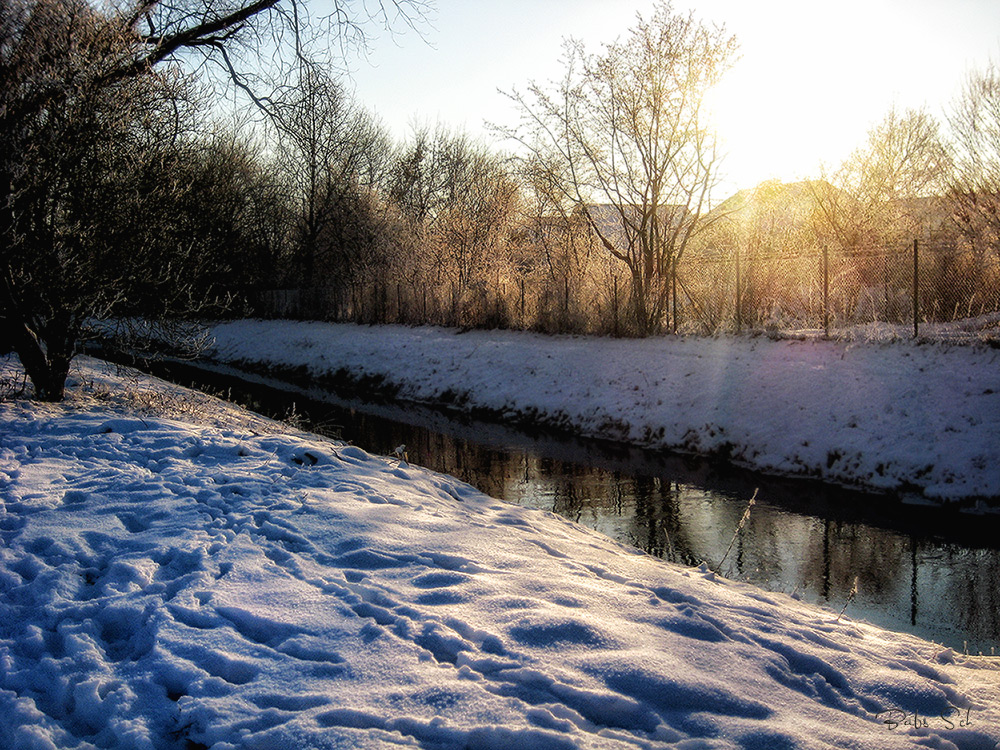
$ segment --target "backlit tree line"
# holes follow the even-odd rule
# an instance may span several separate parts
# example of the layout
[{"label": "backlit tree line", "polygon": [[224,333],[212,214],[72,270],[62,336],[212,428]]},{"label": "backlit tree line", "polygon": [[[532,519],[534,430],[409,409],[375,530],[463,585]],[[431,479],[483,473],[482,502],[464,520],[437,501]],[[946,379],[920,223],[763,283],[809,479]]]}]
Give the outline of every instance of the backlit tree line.
[{"label": "backlit tree line", "polygon": [[[294,315],[342,320],[533,328],[537,330],[645,335],[671,330],[679,307],[698,302],[697,282],[683,269],[698,267],[711,286],[711,265],[739,249],[745,259],[824,246],[855,252],[897,244],[919,234],[932,212],[956,246],[971,251],[987,269],[1000,258],[1000,70],[992,66],[969,77],[944,125],[924,111],[891,111],[839,171],[802,186],[801,202],[767,186],[719,203],[720,160],[705,104],[706,94],[736,59],[736,39],[663,1],[623,38],[594,52],[568,40],[560,79],[507,93],[520,122],[497,131],[503,147],[488,145],[441,124],[416,126],[399,142],[349,92],[334,63],[316,49],[364,44],[371,23],[416,25],[427,7],[418,0],[335,2],[330,16],[314,16],[298,0],[131,0],[99,5],[83,0],[0,0],[0,314],[8,337],[41,398],[60,399],[69,363],[86,340],[140,319],[178,348],[194,335],[187,321],[221,315]],[[223,83],[236,103],[217,106]]]}]

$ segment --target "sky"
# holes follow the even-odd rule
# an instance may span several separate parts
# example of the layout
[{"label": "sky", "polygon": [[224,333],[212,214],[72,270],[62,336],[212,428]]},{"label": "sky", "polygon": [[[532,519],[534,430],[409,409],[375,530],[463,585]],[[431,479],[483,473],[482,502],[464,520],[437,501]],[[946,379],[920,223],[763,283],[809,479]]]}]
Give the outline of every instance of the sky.
[{"label": "sky", "polygon": [[[823,166],[834,168],[864,142],[867,133],[893,105],[900,109],[923,107],[941,119],[971,70],[982,69],[992,60],[1000,62],[1000,0],[754,0],[674,0],[674,11],[691,11],[704,22],[722,25],[740,41],[740,58],[716,92],[717,128],[726,152],[723,190],[750,187],[766,179],[794,180],[819,176]],[[398,139],[405,137],[414,124],[445,124],[491,141],[483,123],[514,124],[517,110],[501,92],[527,88],[529,81],[546,82],[559,77],[562,42],[567,36],[582,40],[590,51],[625,35],[639,14],[652,16],[653,0],[519,0],[484,2],[477,0],[438,0],[422,34],[411,32],[375,37],[370,55],[353,63],[353,83],[358,100],[380,117]]]}]

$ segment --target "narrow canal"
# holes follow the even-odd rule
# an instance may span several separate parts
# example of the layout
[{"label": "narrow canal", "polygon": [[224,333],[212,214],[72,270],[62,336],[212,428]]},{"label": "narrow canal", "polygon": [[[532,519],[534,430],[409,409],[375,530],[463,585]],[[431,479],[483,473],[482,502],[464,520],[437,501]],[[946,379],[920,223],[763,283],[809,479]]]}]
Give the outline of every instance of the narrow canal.
[{"label": "narrow canal", "polygon": [[[748,581],[765,589],[788,593],[894,630],[907,631],[969,653],[992,654],[1000,643],[1000,515],[977,515],[917,505],[809,481],[772,478],[711,461],[642,450],[540,432],[534,434],[452,416],[420,406],[362,401],[221,368],[208,369],[176,364],[156,366],[156,375],[220,395],[270,417],[284,418],[293,413],[305,429],[353,443],[373,453],[389,454],[403,444],[410,462],[456,476],[492,496],[514,504],[553,511],[656,556],[685,565],[704,563],[731,578]],[[741,532],[736,531],[755,491],[758,497]]]}]

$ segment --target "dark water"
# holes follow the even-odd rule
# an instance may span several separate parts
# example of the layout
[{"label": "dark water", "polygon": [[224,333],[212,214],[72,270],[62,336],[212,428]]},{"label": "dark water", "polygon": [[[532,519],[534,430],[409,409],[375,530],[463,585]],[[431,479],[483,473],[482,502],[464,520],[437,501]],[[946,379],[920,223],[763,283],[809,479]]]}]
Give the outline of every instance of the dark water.
[{"label": "dark water", "polygon": [[[293,412],[307,429],[346,440],[372,452],[387,454],[405,443],[408,461],[459,477],[490,495],[515,504],[553,511],[654,555],[686,565],[705,563],[729,577],[749,581],[766,589],[798,594],[801,598],[895,630],[911,632],[969,653],[989,653],[1000,648],[1000,515],[978,515],[915,505],[813,482],[770,478],[714,462],[541,433],[533,434],[456,417],[418,406],[368,402],[240,374],[224,368],[210,370],[173,365],[156,373],[175,381],[220,394],[266,415],[283,418]],[[758,496],[742,532],[735,533],[756,489]]]}]

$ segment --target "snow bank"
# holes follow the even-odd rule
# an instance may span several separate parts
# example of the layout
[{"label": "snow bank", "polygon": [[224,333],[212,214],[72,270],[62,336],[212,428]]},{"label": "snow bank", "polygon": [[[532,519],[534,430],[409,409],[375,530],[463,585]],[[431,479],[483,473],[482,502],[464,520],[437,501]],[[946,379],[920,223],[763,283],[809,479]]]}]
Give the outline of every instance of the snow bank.
[{"label": "snow bank", "polygon": [[941,501],[1000,496],[1000,350],[987,347],[903,342],[868,344],[817,340],[783,341],[755,338],[613,340],[604,338],[554,337],[517,332],[466,332],[435,328],[375,327],[281,321],[241,321],[215,326],[214,358],[229,362],[307,371],[314,379],[338,374],[377,382],[406,399],[486,412],[506,419],[529,419],[596,437],[625,441],[644,446],[726,456],[738,464],[770,473],[807,476],[877,490],[913,493]]},{"label": "snow bank", "polygon": [[[124,388],[119,383],[95,399],[55,406],[16,402],[0,404],[0,746],[12,750],[48,748],[386,748],[746,748],[994,748],[1000,738],[1000,672],[994,659],[958,657],[948,649],[720,578],[706,569],[684,569],[638,553],[552,514],[501,504],[456,480],[305,434],[279,432],[273,424],[204,401],[193,424],[189,398],[139,398],[116,410]],[[149,380],[142,388],[181,393]]]}]

